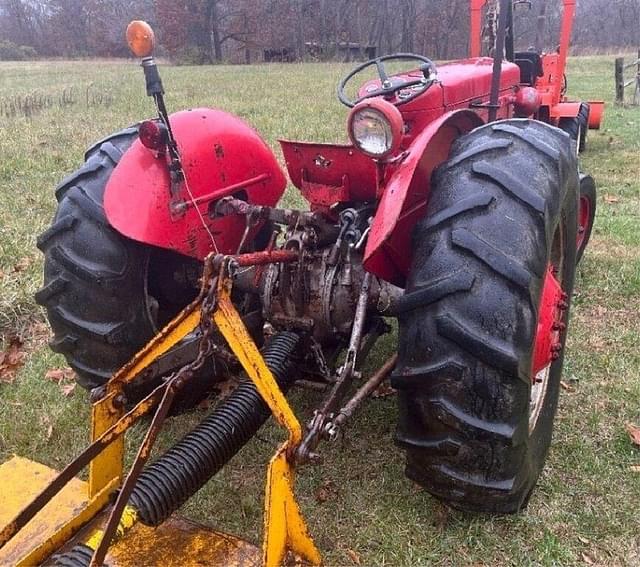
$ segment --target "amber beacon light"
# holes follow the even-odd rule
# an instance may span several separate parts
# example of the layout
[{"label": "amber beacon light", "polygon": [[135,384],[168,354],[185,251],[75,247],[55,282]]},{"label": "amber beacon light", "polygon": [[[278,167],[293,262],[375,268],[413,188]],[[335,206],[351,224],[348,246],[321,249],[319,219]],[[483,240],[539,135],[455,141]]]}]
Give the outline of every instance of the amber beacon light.
[{"label": "amber beacon light", "polygon": [[126,34],[126,39],[130,49],[135,56],[142,58],[151,56],[155,45],[155,35],[152,28],[147,22],[140,20],[134,20],[127,25]]}]

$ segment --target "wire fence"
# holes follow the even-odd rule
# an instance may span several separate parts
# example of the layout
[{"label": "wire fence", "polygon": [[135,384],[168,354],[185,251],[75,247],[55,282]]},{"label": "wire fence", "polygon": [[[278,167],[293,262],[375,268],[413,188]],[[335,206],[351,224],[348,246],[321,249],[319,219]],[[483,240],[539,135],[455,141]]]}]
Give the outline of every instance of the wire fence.
[{"label": "wire fence", "polygon": [[20,116],[32,118],[44,111],[53,107],[64,108],[84,104],[88,108],[100,106],[110,107],[113,102],[113,95],[108,91],[95,87],[93,82],[81,88],[73,86],[64,88],[61,92],[50,92],[36,91],[29,93],[4,97],[0,97],[0,117],[9,118]]},{"label": "wire fence", "polygon": [[[616,104],[623,105],[629,104],[635,106],[640,106],[640,49],[637,60],[626,64],[623,57],[616,58],[615,63]],[[635,68],[635,75],[632,79],[625,80],[625,72],[632,68]],[[631,98],[631,102],[627,102],[628,94],[628,89],[633,85],[633,94]]]}]

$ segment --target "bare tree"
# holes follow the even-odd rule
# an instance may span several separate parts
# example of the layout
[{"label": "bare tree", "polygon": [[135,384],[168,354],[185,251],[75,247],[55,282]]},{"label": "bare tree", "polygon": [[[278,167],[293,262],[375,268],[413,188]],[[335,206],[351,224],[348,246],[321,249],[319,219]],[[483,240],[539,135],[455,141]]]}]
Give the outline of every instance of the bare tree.
[{"label": "bare tree", "polygon": [[[344,57],[345,45],[349,57],[365,57],[371,45],[379,54],[397,51],[415,51],[433,58],[446,59],[464,56],[468,52],[469,0],[192,0],[183,2],[174,0],[0,0],[0,37],[19,45],[33,46],[42,55],[126,55],[122,36],[127,20],[140,17],[157,23],[161,45],[171,54],[179,58],[186,56],[194,63],[261,60],[267,52],[278,54],[285,60],[319,57]],[[640,41],[640,0],[579,0],[577,7],[572,45],[581,49],[637,48]],[[531,11],[518,11],[516,15],[516,38],[522,50],[534,45],[549,51],[557,45],[562,3],[558,0],[532,0]]]}]

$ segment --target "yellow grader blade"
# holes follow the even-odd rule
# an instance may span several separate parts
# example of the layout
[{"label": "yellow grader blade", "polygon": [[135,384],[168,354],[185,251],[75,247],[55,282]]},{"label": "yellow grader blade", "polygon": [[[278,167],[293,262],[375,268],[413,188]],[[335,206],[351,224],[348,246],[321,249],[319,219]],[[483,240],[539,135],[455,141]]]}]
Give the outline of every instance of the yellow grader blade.
[{"label": "yellow grader blade", "polygon": [[[113,567],[138,567],[142,565],[160,565],[171,567],[218,565],[229,567],[258,567],[261,563],[261,553],[259,548],[236,537],[204,527],[177,517],[173,517],[155,529],[138,524],[131,529],[127,536],[110,547],[105,563]],[[92,506],[87,499],[88,483],[74,478],[50,504],[45,507],[11,542],[0,551],[0,565],[24,567],[37,565],[57,550],[66,551],[78,542],[90,539],[90,534],[100,530],[106,520],[106,513],[100,514],[81,529],[75,537],[71,535],[106,505],[108,498],[94,499]],[[4,489],[0,495],[0,525],[5,525],[42,489],[58,474],[55,470],[30,460],[18,457],[14,457],[0,466],[0,482]]]},{"label": "yellow grader blade", "polygon": [[[138,420],[153,409],[161,397],[160,386],[127,414],[122,399],[123,387],[195,329],[203,315],[201,305],[214,262],[209,258],[200,297],[172,321],[108,382],[104,396],[92,406],[91,445],[60,473],[35,462],[16,457],[0,466],[0,565],[30,566],[40,564],[55,552],[68,551],[77,543],[83,544],[87,553],[93,552],[97,556],[110,517],[109,504],[124,479],[124,433]],[[320,554],[309,534],[294,495],[295,468],[289,458],[302,440],[302,428],[231,301],[231,281],[226,274],[228,261],[225,257],[220,264],[213,321],[280,425],[287,428],[289,439],[280,447],[269,464],[266,484],[262,557],[256,547],[235,537],[200,526],[172,516],[158,528],[149,528],[138,522],[136,510],[125,506],[104,561],[111,566],[148,564],[181,565],[269,566],[274,567],[282,564],[288,552],[313,565],[321,564]],[[89,464],[89,481],[85,482],[73,477]]]}]

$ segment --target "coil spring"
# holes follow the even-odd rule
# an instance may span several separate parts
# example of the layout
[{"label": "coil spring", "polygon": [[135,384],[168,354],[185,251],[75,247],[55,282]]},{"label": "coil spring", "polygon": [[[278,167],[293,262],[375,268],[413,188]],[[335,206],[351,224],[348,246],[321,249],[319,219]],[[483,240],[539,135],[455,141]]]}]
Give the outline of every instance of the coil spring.
[{"label": "coil spring", "polygon": [[69,551],[63,554],[53,556],[53,567],[89,567],[94,550],[85,544],[78,544]]},{"label": "coil spring", "polygon": [[[247,443],[270,416],[270,411],[252,382],[247,379],[240,384],[233,393],[192,431],[166,453],[142,472],[128,502],[137,509],[140,521],[147,526],[157,526],[165,520],[207,482],[215,474]],[[291,384],[292,365],[290,359],[300,340],[297,334],[290,332],[282,332],[272,338],[263,350],[262,356],[281,388],[285,391]]]}]

